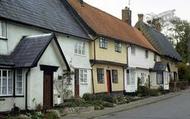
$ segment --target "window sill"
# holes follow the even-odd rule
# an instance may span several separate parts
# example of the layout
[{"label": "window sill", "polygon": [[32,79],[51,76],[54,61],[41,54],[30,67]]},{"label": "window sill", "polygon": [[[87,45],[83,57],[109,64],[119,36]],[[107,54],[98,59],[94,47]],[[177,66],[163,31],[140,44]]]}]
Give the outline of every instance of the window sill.
[{"label": "window sill", "polygon": [[79,83],[82,85],[88,85],[88,83]]},{"label": "window sill", "polygon": [[86,55],[78,54],[75,53],[75,56],[86,57]]},{"label": "window sill", "polygon": [[0,40],[9,40],[5,37],[4,37],[0,36]]},{"label": "window sill", "polygon": [[109,48],[99,47],[100,48],[105,50]]},{"label": "window sill", "polygon": [[15,96],[0,96],[0,98],[7,98],[20,97],[24,97],[24,95],[17,95]]}]

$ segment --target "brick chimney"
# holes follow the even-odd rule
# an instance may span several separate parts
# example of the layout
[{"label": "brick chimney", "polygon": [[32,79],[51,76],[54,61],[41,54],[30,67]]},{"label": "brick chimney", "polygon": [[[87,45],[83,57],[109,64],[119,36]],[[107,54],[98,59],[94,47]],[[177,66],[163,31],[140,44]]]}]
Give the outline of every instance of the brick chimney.
[{"label": "brick chimney", "polygon": [[144,15],[142,14],[138,14],[138,21],[143,21],[144,19]]},{"label": "brick chimney", "polygon": [[129,24],[130,26],[132,21],[131,20],[132,13],[130,9],[131,8],[125,7],[125,9],[122,9],[122,21],[123,21]]},{"label": "brick chimney", "polygon": [[157,31],[161,32],[161,28],[160,19],[158,17],[157,19],[153,19],[153,23],[152,23],[156,29]]}]

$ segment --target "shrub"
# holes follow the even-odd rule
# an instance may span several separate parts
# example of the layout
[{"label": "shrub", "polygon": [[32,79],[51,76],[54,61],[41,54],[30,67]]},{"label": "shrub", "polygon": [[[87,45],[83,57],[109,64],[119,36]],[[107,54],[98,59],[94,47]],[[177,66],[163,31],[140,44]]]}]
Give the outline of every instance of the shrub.
[{"label": "shrub", "polygon": [[84,94],[82,98],[86,101],[92,101],[96,99],[96,96],[93,94],[85,93],[87,94]]},{"label": "shrub", "polygon": [[45,115],[45,119],[59,119],[59,117],[57,113],[52,111],[51,112],[47,112]]},{"label": "shrub", "polygon": [[113,103],[108,102],[104,101],[103,100],[102,105],[105,107],[114,107]]},{"label": "shrub", "polygon": [[137,94],[141,96],[149,96],[149,88],[145,86],[139,86],[138,89]]},{"label": "shrub", "polygon": [[103,110],[104,108],[104,106],[100,104],[94,106],[94,110]]},{"label": "shrub", "polygon": [[149,92],[150,96],[158,96],[160,92],[159,91],[158,89],[150,89]]}]

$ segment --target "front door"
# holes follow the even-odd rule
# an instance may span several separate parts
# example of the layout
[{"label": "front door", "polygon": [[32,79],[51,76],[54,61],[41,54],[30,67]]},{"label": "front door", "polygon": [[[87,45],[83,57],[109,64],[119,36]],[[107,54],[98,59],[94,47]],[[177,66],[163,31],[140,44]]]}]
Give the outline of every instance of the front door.
[{"label": "front door", "polygon": [[79,95],[79,69],[75,69],[75,97],[77,97],[78,99]]},{"label": "front door", "polygon": [[108,93],[109,95],[112,91],[112,87],[111,76],[110,70],[108,70],[106,71],[107,81],[107,87]]},{"label": "front door", "polygon": [[44,71],[44,94],[43,98],[44,96],[43,101],[43,105],[44,109],[51,109],[53,106],[53,72],[48,71]]},{"label": "front door", "polygon": [[133,93],[137,91],[138,85],[137,87],[138,84],[136,83],[138,83],[136,75],[136,70],[133,68],[129,68],[131,69],[127,69],[126,74],[125,89],[126,93]]}]

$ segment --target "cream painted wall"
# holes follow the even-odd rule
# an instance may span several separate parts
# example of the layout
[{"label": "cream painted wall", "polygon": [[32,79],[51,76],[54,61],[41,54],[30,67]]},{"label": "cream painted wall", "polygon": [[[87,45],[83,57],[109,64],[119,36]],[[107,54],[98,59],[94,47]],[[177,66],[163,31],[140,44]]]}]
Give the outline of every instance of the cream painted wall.
[{"label": "cream painted wall", "polygon": [[[107,92],[107,81],[106,74],[106,70],[111,70],[109,71],[114,70],[118,70],[118,83],[112,83],[112,91],[121,91],[125,90],[123,88],[124,83],[123,85],[123,75],[124,77],[123,72],[123,68],[118,66],[106,65],[97,64],[93,66],[93,74],[94,78],[93,76],[94,83],[94,87],[95,93],[102,93]],[[103,68],[104,70],[104,82],[103,84],[99,84],[97,81],[97,68]]]},{"label": "cream painted wall", "polygon": [[[122,43],[122,51],[121,53],[115,52],[115,41],[113,40],[109,40],[108,38],[108,48],[106,49],[100,48],[99,45],[99,39],[96,39],[95,42],[96,56],[96,60],[110,61],[113,62],[122,63],[126,64],[127,60],[127,52],[125,43]],[[91,57],[89,58],[94,59],[94,42],[92,42],[90,46],[91,46]]]}]

